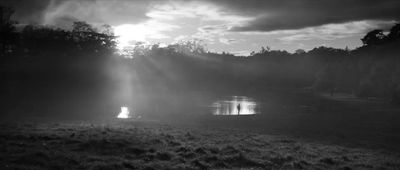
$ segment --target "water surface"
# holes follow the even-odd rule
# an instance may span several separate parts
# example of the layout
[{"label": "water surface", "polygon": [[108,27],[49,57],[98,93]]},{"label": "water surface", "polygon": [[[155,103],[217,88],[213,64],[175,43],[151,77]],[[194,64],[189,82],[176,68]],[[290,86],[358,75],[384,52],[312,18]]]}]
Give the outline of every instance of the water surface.
[{"label": "water surface", "polygon": [[225,98],[221,100],[216,101],[211,105],[213,115],[251,115],[256,114],[257,106],[257,102],[253,99],[249,97],[243,96],[231,96]]}]

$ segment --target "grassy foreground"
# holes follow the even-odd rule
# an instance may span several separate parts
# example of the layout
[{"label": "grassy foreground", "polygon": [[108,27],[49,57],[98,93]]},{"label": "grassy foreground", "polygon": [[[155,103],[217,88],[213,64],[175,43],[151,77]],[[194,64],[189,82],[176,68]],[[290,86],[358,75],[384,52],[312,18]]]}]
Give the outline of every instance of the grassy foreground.
[{"label": "grassy foreground", "polygon": [[278,169],[400,169],[400,154],[391,152],[352,148],[307,142],[293,138],[265,135],[230,129],[214,129],[193,126],[175,125],[146,121],[134,121],[115,120],[106,122],[33,123],[0,123],[0,169],[133,169]]}]

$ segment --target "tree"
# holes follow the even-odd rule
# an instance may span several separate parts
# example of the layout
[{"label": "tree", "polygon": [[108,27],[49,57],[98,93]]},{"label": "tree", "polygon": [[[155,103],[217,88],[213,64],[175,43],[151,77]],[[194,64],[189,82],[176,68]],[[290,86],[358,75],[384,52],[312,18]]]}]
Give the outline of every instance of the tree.
[{"label": "tree", "polygon": [[262,45],[260,52],[259,53],[261,54],[266,53],[272,50],[270,48],[269,46],[263,47]]},{"label": "tree", "polygon": [[395,40],[399,38],[400,38],[400,23],[397,23],[396,25],[392,27],[389,34],[388,35],[388,39],[391,40]]},{"label": "tree", "polygon": [[72,33],[76,46],[76,50],[83,54],[97,53],[98,54],[107,54],[107,55],[114,52],[116,45],[115,37],[113,32],[111,26],[107,25],[103,25],[101,34],[91,25],[85,22],[81,21],[78,22],[74,22],[73,25]]},{"label": "tree", "polygon": [[202,54],[206,53],[206,49],[204,44],[201,40],[195,39],[194,40],[188,41],[182,41],[178,43],[170,45],[166,48],[169,48],[175,50],[176,52],[183,53],[195,53]]},{"label": "tree", "polygon": [[301,49],[298,49],[294,52],[297,54],[305,54],[306,53],[305,50]]},{"label": "tree", "polygon": [[0,6],[0,63],[1,65],[4,61],[7,54],[12,52],[13,51],[13,47],[17,41],[17,35],[15,26],[16,22],[12,20],[11,21],[11,17],[14,13],[14,11],[12,8],[8,7],[4,7]]},{"label": "tree", "polygon": [[369,32],[361,39],[364,45],[368,46],[371,45],[376,45],[382,43],[383,41],[386,37],[386,35],[384,35],[383,30],[379,29],[377,29]]},{"label": "tree", "polygon": [[102,24],[101,33],[109,36],[114,36],[114,32],[112,26],[108,25],[109,24],[104,24],[103,26]]},{"label": "tree", "polygon": [[115,51],[117,42],[116,39],[117,38],[114,33],[113,29],[110,25],[106,24],[102,25],[102,26],[100,34],[97,34],[97,36],[101,38],[100,39],[102,45],[102,49],[104,49],[100,52],[107,53],[114,53]]},{"label": "tree", "polygon": [[78,22],[74,22],[72,27],[73,27],[72,31],[75,32],[80,32],[78,33],[86,32],[90,32],[92,33],[97,31],[89,24],[83,21],[76,21]]}]

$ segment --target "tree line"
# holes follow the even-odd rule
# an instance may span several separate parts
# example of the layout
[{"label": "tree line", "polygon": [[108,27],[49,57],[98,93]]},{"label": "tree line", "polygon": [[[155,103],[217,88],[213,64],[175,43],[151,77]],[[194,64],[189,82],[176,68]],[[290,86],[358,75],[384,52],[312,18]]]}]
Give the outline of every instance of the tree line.
[{"label": "tree line", "polygon": [[[272,86],[306,88],[316,92],[327,92],[333,95],[338,92],[352,94],[359,97],[376,97],[398,103],[400,94],[400,48],[400,24],[395,24],[389,31],[379,30],[373,30],[367,33],[361,40],[364,45],[352,50],[320,46],[306,52],[300,49],[293,53],[282,50],[272,50],[268,47],[263,47],[257,52],[252,52],[250,56],[238,57],[228,53],[214,53],[208,52],[197,42],[185,42],[161,48],[157,45],[145,46],[136,46],[134,50],[126,53],[137,60],[134,64],[137,69],[142,67],[152,68],[148,61],[157,61],[163,68],[164,73],[169,73],[181,81],[188,83],[188,87],[215,88],[221,85],[221,88],[227,87],[241,89],[247,89],[251,88],[258,89]],[[156,72],[151,74],[144,77],[157,77]]]},{"label": "tree line", "polygon": [[73,22],[72,29],[68,30],[48,26],[38,25],[24,25],[12,20],[12,16],[14,12],[13,8],[4,7],[0,7],[0,77],[1,81],[0,88],[0,106],[2,114],[12,115],[16,113],[20,113],[29,112],[33,115],[37,114],[58,113],[62,112],[66,115],[77,114],[81,114],[91,108],[96,108],[101,111],[106,105],[108,97],[113,83],[110,74],[112,59],[110,56],[114,56],[116,49],[116,38],[113,34],[111,26],[105,25],[97,28],[83,21]]}]

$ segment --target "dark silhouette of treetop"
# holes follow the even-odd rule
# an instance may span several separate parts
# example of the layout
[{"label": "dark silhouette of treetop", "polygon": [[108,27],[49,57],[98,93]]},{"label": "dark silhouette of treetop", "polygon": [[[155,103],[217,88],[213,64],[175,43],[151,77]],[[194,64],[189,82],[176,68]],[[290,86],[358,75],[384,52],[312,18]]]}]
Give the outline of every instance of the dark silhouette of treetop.
[{"label": "dark silhouette of treetop", "polygon": [[85,22],[81,21],[76,21],[78,22],[74,22],[72,27],[73,27],[72,31],[75,32],[88,32],[92,33],[97,31],[89,24]]},{"label": "dark silhouette of treetop", "polygon": [[375,45],[379,44],[383,42],[384,39],[385,41],[386,36],[383,32],[383,30],[379,29],[377,29],[369,32],[361,39],[364,45]]},{"label": "dark silhouette of treetop", "polygon": [[389,40],[396,40],[400,38],[400,23],[397,23],[396,25],[392,27],[388,35]]},{"label": "dark silhouette of treetop", "polygon": [[16,32],[16,26],[15,28],[16,21],[11,20],[11,16],[15,13],[13,8],[0,6],[0,65],[3,64],[5,59],[6,55],[14,51],[18,36]]}]

